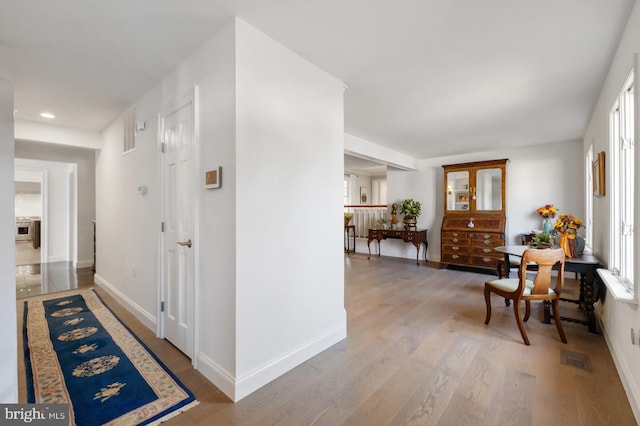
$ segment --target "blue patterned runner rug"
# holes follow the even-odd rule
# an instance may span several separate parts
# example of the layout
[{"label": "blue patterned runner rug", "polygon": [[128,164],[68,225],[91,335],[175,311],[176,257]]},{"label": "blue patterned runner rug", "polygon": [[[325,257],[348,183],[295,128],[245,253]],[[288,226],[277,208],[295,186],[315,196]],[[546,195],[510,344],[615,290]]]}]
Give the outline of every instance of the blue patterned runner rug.
[{"label": "blue patterned runner rug", "polygon": [[39,299],[26,301],[24,312],[24,344],[28,399],[29,403],[69,404],[71,424],[87,425],[118,424],[122,425],[153,424],[167,419],[197,404],[193,395],[160,361],[115,315],[103,302],[94,291],[85,291],[46,300]]}]

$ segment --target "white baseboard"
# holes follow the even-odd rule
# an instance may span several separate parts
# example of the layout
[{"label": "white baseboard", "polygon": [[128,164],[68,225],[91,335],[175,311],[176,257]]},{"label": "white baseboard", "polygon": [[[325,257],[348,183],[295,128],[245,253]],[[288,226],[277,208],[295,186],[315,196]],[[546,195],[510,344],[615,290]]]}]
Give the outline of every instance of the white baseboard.
[{"label": "white baseboard", "polygon": [[232,400],[235,401],[235,379],[233,375],[205,355],[200,352],[197,356],[197,370],[226,395]]},{"label": "white baseboard", "polygon": [[145,310],[140,306],[113,286],[98,274],[94,274],[94,282],[103,289],[144,324],[155,333],[156,333],[157,324],[156,317]]},{"label": "white baseboard", "polygon": [[75,265],[75,267],[76,269],[81,268],[85,268],[92,267],[93,265],[93,260],[91,259],[87,260],[78,260]]},{"label": "white baseboard", "polygon": [[56,262],[69,261],[69,260],[66,256],[62,255],[58,255],[60,256],[49,256],[47,260],[47,263]]},{"label": "white baseboard", "polygon": [[236,379],[235,393],[235,397],[234,401],[238,401],[270,382],[333,345],[346,338],[347,333],[346,322],[346,312],[344,321],[326,334],[304,344],[284,354],[279,358],[266,363]]},{"label": "white baseboard", "polygon": [[198,371],[202,374],[234,402],[238,401],[304,362],[333,345],[346,338],[346,315],[345,322],[324,335],[292,350],[277,359],[272,360],[237,379],[230,373],[218,365],[212,360],[201,353],[197,355]]},{"label": "white baseboard", "polygon": [[636,421],[640,424],[640,407],[638,403],[640,400],[640,393],[636,383],[628,378],[634,378],[634,376],[629,367],[628,363],[625,362],[622,353],[608,334],[607,331],[602,322],[599,322],[601,330],[613,359],[615,365],[620,379],[635,417]]}]

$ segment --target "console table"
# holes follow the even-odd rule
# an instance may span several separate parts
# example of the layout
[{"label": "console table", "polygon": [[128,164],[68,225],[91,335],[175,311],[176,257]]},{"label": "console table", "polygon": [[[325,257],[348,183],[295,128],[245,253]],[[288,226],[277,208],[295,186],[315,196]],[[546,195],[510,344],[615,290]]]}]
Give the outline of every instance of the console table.
[{"label": "console table", "polygon": [[[561,297],[560,300],[577,304],[584,311],[585,319],[579,319],[561,316],[561,320],[586,325],[591,333],[598,333],[598,330],[594,308],[594,303],[597,302],[601,293],[599,286],[595,280],[597,268],[601,267],[600,261],[595,256],[588,254],[572,258],[566,257],[564,271],[568,272],[580,273],[580,293],[578,299],[572,299]],[[496,251],[504,254],[506,264],[509,265],[509,255],[522,256],[525,250],[530,248],[524,245],[515,245],[513,246],[503,246],[494,248]],[[547,305],[545,305],[543,322],[550,324],[550,313]],[[506,271],[506,278],[510,277],[508,265]]]},{"label": "console table", "polygon": [[368,260],[371,255],[370,242],[377,239],[378,245],[378,256],[380,256],[380,240],[389,238],[394,239],[400,239],[407,243],[411,243],[415,246],[417,251],[416,256],[416,261],[419,265],[419,253],[421,244],[424,244],[424,259],[427,263],[427,250],[428,246],[427,235],[427,229],[368,229],[368,239],[367,243],[369,252]]}]

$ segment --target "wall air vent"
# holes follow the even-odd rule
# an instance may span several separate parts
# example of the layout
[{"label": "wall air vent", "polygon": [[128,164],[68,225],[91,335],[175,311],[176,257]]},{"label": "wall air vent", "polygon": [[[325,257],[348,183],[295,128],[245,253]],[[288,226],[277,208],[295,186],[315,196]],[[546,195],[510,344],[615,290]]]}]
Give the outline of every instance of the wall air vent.
[{"label": "wall air vent", "polygon": [[128,153],[134,151],[136,148],[136,132],[135,113],[136,112],[132,111],[127,113],[124,117],[124,126],[123,143],[123,153]]}]

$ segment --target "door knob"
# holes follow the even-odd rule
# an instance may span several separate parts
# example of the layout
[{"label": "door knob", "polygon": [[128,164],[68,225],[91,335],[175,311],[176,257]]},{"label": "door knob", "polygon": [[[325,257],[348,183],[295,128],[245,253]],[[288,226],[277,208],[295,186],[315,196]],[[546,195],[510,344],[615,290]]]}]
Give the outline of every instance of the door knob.
[{"label": "door knob", "polygon": [[192,246],[192,242],[190,238],[188,241],[184,242],[178,242],[176,243],[180,245],[181,246],[186,246],[190,248]]}]

